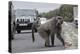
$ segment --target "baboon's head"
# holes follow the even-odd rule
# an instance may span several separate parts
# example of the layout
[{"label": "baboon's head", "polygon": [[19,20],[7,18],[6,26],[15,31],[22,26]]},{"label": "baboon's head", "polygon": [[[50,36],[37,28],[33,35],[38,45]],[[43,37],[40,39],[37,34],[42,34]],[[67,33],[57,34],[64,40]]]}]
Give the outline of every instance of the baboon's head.
[{"label": "baboon's head", "polygon": [[57,16],[56,19],[57,23],[56,21],[56,26],[58,26],[62,24],[63,22],[63,17],[59,16]]}]

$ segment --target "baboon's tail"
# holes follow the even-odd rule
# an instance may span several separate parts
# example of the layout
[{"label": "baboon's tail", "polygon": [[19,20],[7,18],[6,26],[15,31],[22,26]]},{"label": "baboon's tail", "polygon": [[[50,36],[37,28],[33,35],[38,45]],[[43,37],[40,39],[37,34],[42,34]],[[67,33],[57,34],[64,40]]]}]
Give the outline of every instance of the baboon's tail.
[{"label": "baboon's tail", "polygon": [[35,23],[33,23],[32,28],[32,40],[34,43],[35,39],[34,35],[35,31]]},{"label": "baboon's tail", "polygon": [[32,41],[34,42],[35,41],[34,32],[35,32],[33,28],[32,29]]}]

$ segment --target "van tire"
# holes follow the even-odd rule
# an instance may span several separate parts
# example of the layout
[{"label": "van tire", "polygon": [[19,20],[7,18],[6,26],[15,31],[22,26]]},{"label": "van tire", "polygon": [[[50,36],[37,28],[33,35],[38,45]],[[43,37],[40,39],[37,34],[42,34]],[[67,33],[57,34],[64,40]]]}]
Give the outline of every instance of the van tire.
[{"label": "van tire", "polygon": [[21,31],[19,30],[17,30],[17,33],[21,33]]}]

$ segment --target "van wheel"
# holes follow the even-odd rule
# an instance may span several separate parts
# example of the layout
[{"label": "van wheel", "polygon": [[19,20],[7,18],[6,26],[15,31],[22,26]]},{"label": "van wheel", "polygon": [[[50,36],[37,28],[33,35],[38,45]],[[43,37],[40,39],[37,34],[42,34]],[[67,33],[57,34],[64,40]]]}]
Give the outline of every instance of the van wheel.
[{"label": "van wheel", "polygon": [[35,32],[37,32],[37,29],[35,29]]},{"label": "van wheel", "polygon": [[22,31],[18,30],[17,29],[17,33],[20,33]]}]

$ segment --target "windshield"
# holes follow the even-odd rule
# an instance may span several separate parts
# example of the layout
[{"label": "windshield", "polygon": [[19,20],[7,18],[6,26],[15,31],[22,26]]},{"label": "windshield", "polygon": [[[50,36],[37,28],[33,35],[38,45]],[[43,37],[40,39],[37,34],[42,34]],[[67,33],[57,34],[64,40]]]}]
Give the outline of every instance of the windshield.
[{"label": "windshield", "polygon": [[16,17],[25,16],[36,16],[36,14],[35,10],[30,10],[24,9],[20,9],[15,11]]}]

